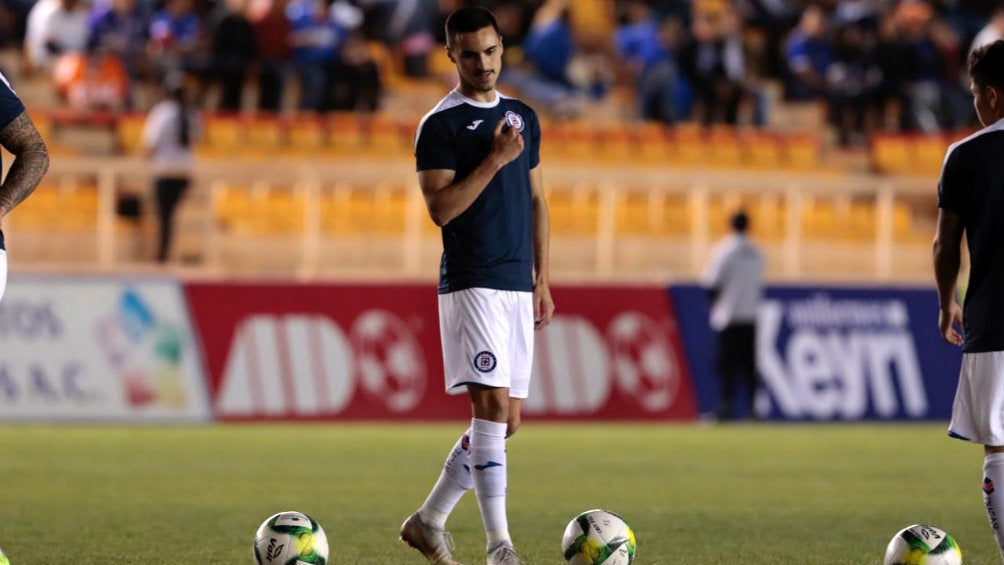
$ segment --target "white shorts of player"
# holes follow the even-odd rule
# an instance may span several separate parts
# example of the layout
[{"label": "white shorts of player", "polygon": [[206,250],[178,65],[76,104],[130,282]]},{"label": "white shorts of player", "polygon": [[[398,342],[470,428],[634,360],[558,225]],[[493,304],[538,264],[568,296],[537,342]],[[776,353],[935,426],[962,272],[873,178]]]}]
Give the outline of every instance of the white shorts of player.
[{"label": "white shorts of player", "polygon": [[953,437],[988,446],[1004,446],[1004,351],[963,353],[958,385],[953,406],[949,435]]},{"label": "white shorts of player", "polygon": [[7,261],[6,251],[1,249],[0,250],[0,299],[4,296],[7,280],[7,274],[8,270]]},{"label": "white shorts of player", "polygon": [[515,398],[527,398],[533,359],[534,314],[532,293],[478,288],[472,288],[439,295],[439,312],[446,390],[450,395],[466,392],[469,383],[510,389],[509,396]]}]

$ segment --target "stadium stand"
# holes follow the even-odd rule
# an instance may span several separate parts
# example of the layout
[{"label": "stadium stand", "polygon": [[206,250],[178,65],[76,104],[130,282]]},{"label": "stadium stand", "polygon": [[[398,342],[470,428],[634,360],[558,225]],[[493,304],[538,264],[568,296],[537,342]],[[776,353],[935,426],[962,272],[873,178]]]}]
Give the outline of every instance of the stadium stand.
[{"label": "stadium stand", "polygon": [[[541,110],[544,136],[543,157],[551,215],[556,277],[575,279],[660,279],[695,276],[712,241],[727,230],[721,219],[738,206],[749,210],[753,234],[767,246],[769,276],[779,279],[871,277],[883,280],[927,280],[930,238],[933,233],[935,180],[947,145],[972,130],[971,124],[935,132],[902,131],[875,126],[860,146],[845,146],[827,122],[825,105],[817,100],[783,100],[784,85],[766,75],[758,78],[771,109],[765,123],[716,123],[706,127],[686,118],[669,123],[634,115],[634,88],[622,80],[609,84],[603,96],[581,98],[578,112],[570,115]],[[426,216],[413,173],[412,143],[419,118],[448,90],[453,68],[437,48],[429,52],[426,76],[411,76],[397,46],[370,37],[364,51],[380,72],[382,92],[377,111],[338,107],[321,114],[296,109],[297,81],[289,83],[279,111],[254,109],[258,86],[248,82],[242,112],[215,112],[216,84],[205,82],[204,132],[197,145],[197,185],[181,207],[180,261],[186,268],[334,277],[344,274],[428,278],[434,274],[440,234]],[[116,112],[62,106],[46,74],[9,74],[32,105],[32,113],[55,158],[46,184],[9,220],[11,245],[22,247],[12,260],[27,268],[95,262],[99,268],[122,269],[145,265],[150,236],[148,170],[140,155],[143,106]],[[572,19],[586,49],[611,40],[617,29],[620,4],[611,0],[573,2]],[[116,216],[116,201],[129,194],[138,194],[143,219]],[[76,234],[65,248],[26,245],[63,231]],[[519,34],[514,35],[507,64],[520,64]],[[745,38],[763,40],[762,30],[745,29]],[[612,56],[601,49],[587,52],[590,57]]]}]

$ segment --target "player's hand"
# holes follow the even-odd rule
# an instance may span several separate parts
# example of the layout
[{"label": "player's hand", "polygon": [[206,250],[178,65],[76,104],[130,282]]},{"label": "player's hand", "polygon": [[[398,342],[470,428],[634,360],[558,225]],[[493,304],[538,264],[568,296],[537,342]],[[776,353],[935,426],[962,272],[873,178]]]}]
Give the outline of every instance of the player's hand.
[{"label": "player's hand", "polygon": [[533,293],[535,324],[535,330],[540,330],[547,326],[552,319],[555,306],[548,285],[543,283],[539,283],[535,285]]},{"label": "player's hand", "polygon": [[942,338],[947,342],[951,344],[961,346],[963,343],[963,335],[959,332],[963,330],[962,319],[962,311],[958,303],[952,302],[947,310],[943,307],[939,308],[939,326]]},{"label": "player's hand", "polygon": [[515,160],[520,154],[524,148],[524,139],[520,132],[511,127],[505,128],[506,119],[502,118],[497,124],[494,130],[494,137],[492,153],[499,163],[503,166]]}]

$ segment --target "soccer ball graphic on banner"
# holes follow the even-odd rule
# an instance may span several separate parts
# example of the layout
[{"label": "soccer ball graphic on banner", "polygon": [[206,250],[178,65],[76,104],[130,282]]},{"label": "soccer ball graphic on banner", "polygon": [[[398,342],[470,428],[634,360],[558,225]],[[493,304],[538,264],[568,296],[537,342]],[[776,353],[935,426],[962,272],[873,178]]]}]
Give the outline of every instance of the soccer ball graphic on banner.
[{"label": "soccer ball graphic on banner", "polygon": [[293,511],[286,511],[271,516],[259,527],[255,535],[253,552],[256,565],[326,565],[329,551],[328,541],[325,532],[317,522],[305,514]]},{"label": "soccer ball graphic on banner", "polygon": [[938,528],[927,525],[913,525],[898,532],[891,540],[886,550],[884,561],[884,565],[962,565],[962,557],[960,548],[953,538],[946,532]]},{"label": "soccer ball graphic on banner", "polygon": [[630,565],[634,559],[636,543],[633,531],[621,517],[610,511],[595,508],[578,515],[565,528],[561,545],[564,557],[569,565]]}]

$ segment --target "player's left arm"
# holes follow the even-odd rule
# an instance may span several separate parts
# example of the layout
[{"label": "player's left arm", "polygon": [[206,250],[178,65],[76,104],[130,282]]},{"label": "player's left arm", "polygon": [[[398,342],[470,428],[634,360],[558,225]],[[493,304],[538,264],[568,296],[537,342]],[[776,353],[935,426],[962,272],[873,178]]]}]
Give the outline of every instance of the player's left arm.
[{"label": "player's left arm", "polygon": [[532,200],[532,239],[534,255],[534,290],[533,295],[534,303],[535,329],[542,329],[548,325],[553,315],[554,305],[549,286],[549,214],[543,186],[541,167],[537,166],[530,171],[530,180]]},{"label": "player's left arm", "polygon": [[0,185],[0,217],[4,216],[31,194],[40,183],[49,166],[50,159],[45,143],[25,110],[0,130],[0,144],[12,154],[14,158],[6,177]]},{"label": "player's left arm", "polygon": [[964,229],[962,217],[958,212],[940,208],[936,234],[933,245],[933,261],[939,301],[939,328],[944,341],[960,346],[963,342],[963,337],[955,328],[962,328],[962,311],[956,300],[956,288],[961,262],[961,246]]}]

